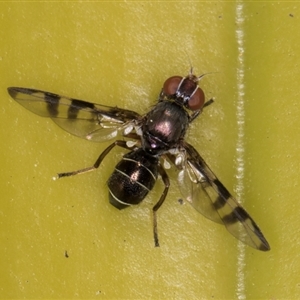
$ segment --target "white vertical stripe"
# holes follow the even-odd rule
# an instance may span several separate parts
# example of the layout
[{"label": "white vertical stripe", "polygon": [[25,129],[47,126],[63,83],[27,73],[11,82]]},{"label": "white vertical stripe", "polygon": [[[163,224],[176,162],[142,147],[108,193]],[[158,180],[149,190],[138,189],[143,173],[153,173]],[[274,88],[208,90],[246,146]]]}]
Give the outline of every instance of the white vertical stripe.
[{"label": "white vertical stripe", "polygon": [[[236,33],[236,37],[238,49],[237,66],[237,88],[238,96],[236,110],[237,128],[238,130],[236,150],[236,175],[237,181],[235,190],[238,200],[242,199],[244,194],[244,124],[245,120],[244,101],[244,32],[244,21],[243,2],[237,0],[236,9],[236,22],[237,26]],[[239,241],[238,246],[237,271],[237,280],[236,295],[238,299],[242,300],[246,299],[245,290],[245,279],[244,275],[245,267],[245,245]]]}]

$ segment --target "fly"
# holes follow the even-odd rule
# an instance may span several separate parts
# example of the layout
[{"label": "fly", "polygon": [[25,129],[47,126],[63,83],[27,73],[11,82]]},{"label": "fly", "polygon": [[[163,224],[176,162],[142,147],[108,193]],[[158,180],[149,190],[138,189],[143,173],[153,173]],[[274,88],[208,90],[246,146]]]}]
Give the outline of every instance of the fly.
[{"label": "fly", "polygon": [[139,204],[153,188],[158,177],[162,178],[164,189],[158,201],[153,208],[153,232],[155,246],[159,246],[157,227],[157,212],[165,200],[170,186],[169,178],[165,169],[167,165],[172,164],[178,171],[178,181],[182,196],[188,202],[199,212],[211,220],[224,225],[231,234],[244,243],[256,249],[264,251],[270,250],[270,246],[259,228],[249,214],[245,211],[213,173],[204,160],[193,146],[185,141],[185,135],[190,123],[194,121],[201,113],[203,108],[211,104],[212,100],[205,102],[205,94],[198,84],[203,75],[196,77],[191,70],[186,77],[176,76],[170,77],[165,81],[157,102],[147,113],[142,115],[134,111],[92,103],[81,100],[65,97],[52,93],[29,88],[9,87],[8,91],[11,97],[27,109],[38,115],[51,118],[56,124],[69,133],[94,142],[101,142],[114,139],[111,145],[106,148],[100,155],[93,166],[75,171],[57,174],[59,178],[72,176],[97,169],[103,160],[115,146],[124,148],[128,151],[116,166],[112,174],[108,180],[109,200],[112,205],[119,209],[123,209],[129,206]]}]

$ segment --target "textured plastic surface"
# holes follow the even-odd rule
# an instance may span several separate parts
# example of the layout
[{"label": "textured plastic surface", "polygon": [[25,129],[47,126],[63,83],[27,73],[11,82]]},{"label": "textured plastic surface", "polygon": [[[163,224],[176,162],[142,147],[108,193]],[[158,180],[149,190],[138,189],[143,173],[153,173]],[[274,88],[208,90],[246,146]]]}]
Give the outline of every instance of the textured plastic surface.
[{"label": "textured plastic surface", "polygon": [[[116,2],[115,3],[33,2],[0,2],[0,69],[1,161],[0,184],[1,195],[0,218],[0,295],[4,298],[49,298],[206,299],[233,298],[264,299],[300,298],[299,263],[299,130],[300,126],[299,96],[300,10],[292,3],[159,2]],[[176,172],[169,172],[173,184],[168,198],[158,213],[160,248],[154,248],[152,233],[151,208],[158,199],[163,188],[160,182],[141,206],[118,211],[108,203],[108,193],[105,182],[123,152],[117,150],[105,160],[101,168],[94,173],[53,181],[52,177],[58,172],[70,171],[92,165],[106,144],[95,144],[69,135],[49,120],[32,114],[10,99],[6,91],[7,86],[19,86],[36,88],[107,105],[115,105],[144,112],[154,103],[165,79],[174,75],[185,75],[189,70],[191,61],[196,74],[215,72],[204,77],[201,84],[207,98],[215,97],[215,103],[206,109],[190,130],[188,140],[198,149],[212,169],[233,194],[238,195],[237,183],[242,184],[242,203],[262,229],[271,246],[271,252],[263,253],[239,244],[224,228],[205,219],[188,205],[179,205],[180,194],[176,184]],[[238,122],[238,106],[241,95],[237,72],[242,67],[244,73],[243,124]],[[243,141],[243,178],[238,180],[238,144]],[[238,49],[236,29],[242,29],[243,49]],[[237,20],[237,7],[241,8],[242,20]]]}]

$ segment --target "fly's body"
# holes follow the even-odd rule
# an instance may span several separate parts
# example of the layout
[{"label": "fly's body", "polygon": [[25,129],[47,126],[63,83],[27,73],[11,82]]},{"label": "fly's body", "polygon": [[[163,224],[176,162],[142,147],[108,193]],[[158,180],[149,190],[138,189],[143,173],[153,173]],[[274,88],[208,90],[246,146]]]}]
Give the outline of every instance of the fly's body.
[{"label": "fly's body", "polygon": [[66,177],[83,173],[97,169],[103,160],[116,145],[129,151],[116,166],[108,181],[109,197],[110,203],[119,209],[140,203],[153,188],[158,177],[160,175],[165,186],[160,198],[153,208],[153,229],[155,246],[159,246],[157,230],[157,211],[165,200],[169,189],[170,183],[165,167],[171,164],[178,170],[178,183],[183,197],[198,211],[211,220],[224,225],[230,233],[243,242],[256,249],[266,251],[270,249],[269,245],[259,228],[247,212],[241,207],[224,186],[217,178],[194,147],[185,141],[185,135],[190,123],[194,121],[200,114],[205,106],[211,104],[212,100],[205,102],[204,92],[197,84],[203,76],[197,77],[191,71],[186,77],[174,76],[167,79],[164,84],[157,103],[150,111],[143,115],[134,111],[92,103],[76,99],[69,98],[48,92],[28,88],[10,87],[8,91],[12,98],[29,110],[41,116],[50,118],[63,129],[79,137],[96,142],[101,142],[114,139],[113,143],[102,152],[92,167],[70,172],[58,174],[58,177]]}]

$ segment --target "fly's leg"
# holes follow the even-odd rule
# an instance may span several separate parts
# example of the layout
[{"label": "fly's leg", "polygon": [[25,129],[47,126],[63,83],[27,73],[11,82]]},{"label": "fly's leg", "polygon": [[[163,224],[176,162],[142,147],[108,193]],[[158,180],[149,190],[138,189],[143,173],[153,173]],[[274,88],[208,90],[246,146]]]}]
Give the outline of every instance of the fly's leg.
[{"label": "fly's leg", "polygon": [[164,190],[159,200],[155,205],[152,210],[153,212],[153,230],[155,247],[159,247],[159,243],[157,229],[157,210],[160,208],[164,201],[167,195],[169,189],[170,183],[169,178],[167,174],[160,164],[158,170],[161,176],[165,186]]},{"label": "fly's leg", "polygon": [[211,99],[205,102],[202,108],[206,107],[210,105],[214,102],[214,100],[212,97]]},{"label": "fly's leg", "polygon": [[200,113],[201,115],[203,108],[204,108],[210,105],[214,102],[213,98],[209,99],[211,100],[206,101],[201,109],[196,111],[192,114],[191,113],[190,123],[199,116]]},{"label": "fly's leg", "polygon": [[100,155],[96,161],[93,166],[71,172],[61,173],[58,174],[58,178],[65,177],[73,176],[76,175],[88,172],[93,171],[98,168],[103,160],[106,156],[115,146],[119,146],[123,148],[129,149],[133,149],[129,147],[128,147],[126,141],[118,140],[117,140],[105,149]]}]

